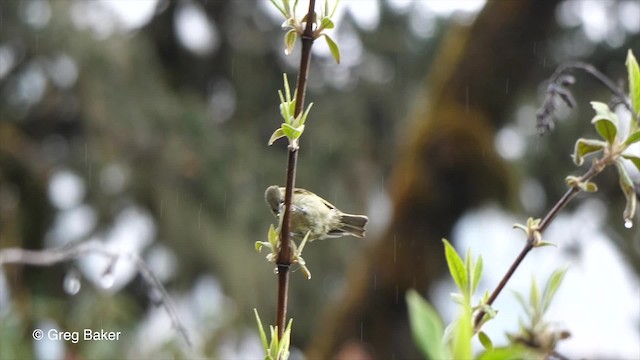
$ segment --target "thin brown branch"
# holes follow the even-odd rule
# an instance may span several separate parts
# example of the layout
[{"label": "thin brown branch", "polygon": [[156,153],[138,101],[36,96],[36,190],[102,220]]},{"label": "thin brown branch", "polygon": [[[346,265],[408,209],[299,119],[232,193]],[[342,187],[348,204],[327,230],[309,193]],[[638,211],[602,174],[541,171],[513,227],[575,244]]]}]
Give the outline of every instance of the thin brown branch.
[{"label": "thin brown branch", "polygon": [[[491,306],[495,301],[519,266],[527,255],[534,247],[534,238],[530,235],[525,245],[519,254],[491,294],[486,305]],[[549,211],[540,223],[538,229],[540,233],[543,233],[558,214],[581,190],[577,187],[570,187]],[[580,179],[585,182],[590,180],[603,170],[600,162],[595,161],[590,168]],[[477,314],[474,320],[475,331],[478,332],[483,323],[482,321],[487,312],[481,309]]]},{"label": "thin brown branch", "polygon": [[110,259],[109,267],[112,267],[116,260],[120,258],[130,261],[135,265],[143,280],[150,289],[150,293],[160,293],[160,302],[167,312],[171,320],[173,326],[182,337],[187,345],[191,348],[192,344],[186,330],[179,318],[174,304],[165,288],[145,262],[137,254],[126,252],[118,252],[108,249],[103,243],[96,241],[84,241],[73,245],[60,248],[41,250],[28,250],[20,248],[7,248],[0,250],[0,267],[4,264],[22,264],[36,266],[48,266],[63,262],[69,261],[92,254],[100,255]]},{"label": "thin brown branch", "polygon": [[[285,330],[287,313],[289,272],[293,257],[292,248],[290,242],[290,235],[291,221],[290,212],[295,181],[297,164],[298,150],[298,145],[297,141],[292,141],[288,148],[288,160],[284,207],[283,221],[280,236],[280,247],[277,259],[278,281],[277,316],[276,323],[278,331],[278,338],[281,339]],[[302,50],[300,64],[300,70],[298,76],[296,90],[296,104],[294,114],[295,118],[303,111],[311,54],[311,49],[314,41],[313,32],[315,0],[310,0],[305,30],[301,38],[302,42]]]}]

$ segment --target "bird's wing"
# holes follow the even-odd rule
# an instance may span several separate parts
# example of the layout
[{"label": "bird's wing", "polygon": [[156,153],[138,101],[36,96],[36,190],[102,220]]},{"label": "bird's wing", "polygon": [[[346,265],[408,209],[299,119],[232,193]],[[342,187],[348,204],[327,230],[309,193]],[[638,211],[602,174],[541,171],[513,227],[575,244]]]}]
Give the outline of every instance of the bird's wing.
[{"label": "bird's wing", "polygon": [[327,201],[323,198],[318,196],[312,192],[305,189],[297,188],[294,189],[294,194],[303,195],[310,195],[315,196],[320,199],[321,199],[324,204],[330,209],[336,209],[336,207],[332,204]]}]

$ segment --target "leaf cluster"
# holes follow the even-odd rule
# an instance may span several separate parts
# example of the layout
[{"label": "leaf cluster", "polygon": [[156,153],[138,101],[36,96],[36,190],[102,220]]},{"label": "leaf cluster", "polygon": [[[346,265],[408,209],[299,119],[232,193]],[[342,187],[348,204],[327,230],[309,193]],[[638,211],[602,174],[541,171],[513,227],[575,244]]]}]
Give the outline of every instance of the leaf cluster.
[{"label": "leaf cluster", "polygon": [[[304,30],[308,21],[308,14],[301,18],[296,16],[296,11],[299,0],[294,0],[293,6],[289,0],[271,0],[271,2],[279,11],[285,19],[282,25],[283,29],[288,30],[284,37],[285,47],[285,52],[287,55],[292,53],[298,37],[304,37]],[[336,28],[333,20],[339,0],[336,0],[332,7],[327,0],[325,0],[320,12],[314,12],[313,24],[312,41],[322,36],[325,40],[336,63],[340,63],[340,50],[338,45],[332,37],[325,32],[325,30]]]},{"label": "leaf cluster", "polygon": [[[637,201],[634,184],[623,163],[623,159],[630,160],[640,171],[640,157],[627,151],[631,145],[640,142],[640,125],[638,118],[640,107],[640,70],[637,60],[630,49],[626,61],[628,73],[629,87],[629,95],[631,110],[631,120],[628,134],[620,134],[620,121],[617,115],[610,109],[608,105],[600,102],[590,102],[596,114],[591,121],[601,139],[587,139],[581,138],[576,141],[572,157],[575,164],[579,166],[583,164],[586,156],[600,154],[600,157],[594,160],[592,166],[596,172],[602,171],[606,166],[615,165],[618,172],[620,187],[626,198],[626,205],[623,215],[626,227],[630,227],[637,207]],[[597,191],[597,186],[586,179],[573,176],[568,176],[566,181],[569,186],[590,192]]]},{"label": "leaf cluster", "polygon": [[296,93],[294,92],[292,97],[287,75],[283,73],[284,89],[284,94],[280,89],[278,92],[280,100],[280,114],[284,121],[279,128],[275,130],[269,140],[268,145],[272,145],[277,139],[284,137],[288,137],[290,146],[297,148],[298,140],[304,131],[306,121],[313,103],[310,103],[305,111],[295,116],[296,100]]},{"label": "leaf cluster", "polygon": [[288,360],[290,353],[289,349],[290,347],[290,337],[293,319],[290,319],[281,339],[278,338],[278,333],[277,326],[270,325],[270,341],[267,340],[267,336],[257,310],[254,309],[256,320],[258,325],[260,338],[265,352],[265,360]]}]

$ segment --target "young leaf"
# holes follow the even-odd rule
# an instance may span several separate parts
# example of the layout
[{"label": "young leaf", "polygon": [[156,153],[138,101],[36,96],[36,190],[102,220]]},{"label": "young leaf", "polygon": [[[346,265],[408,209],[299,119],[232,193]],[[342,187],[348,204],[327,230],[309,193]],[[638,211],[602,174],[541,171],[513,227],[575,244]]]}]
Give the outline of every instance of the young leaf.
[{"label": "young leaf", "polygon": [[468,281],[467,282],[469,287],[467,291],[468,291],[469,297],[473,294],[472,289],[474,281],[474,273],[472,272],[474,269],[473,259],[472,255],[471,250],[470,248],[467,248],[467,250],[464,261],[465,268],[467,273],[467,277]]},{"label": "young leaf", "polygon": [[589,154],[599,151],[603,149],[607,146],[605,142],[599,140],[585,139],[581,138],[576,141],[574,152],[572,156],[574,162],[577,166],[581,166],[584,161],[584,157]]},{"label": "young leaf", "polygon": [[283,360],[288,359],[290,352],[289,350],[290,346],[290,336],[292,324],[293,319],[290,319],[281,339],[279,345],[278,343],[276,359]]},{"label": "young leaf", "polygon": [[283,73],[283,79],[285,91],[285,99],[289,102],[292,100],[290,88],[287,75],[286,73]]},{"label": "young leaf", "polygon": [[482,256],[479,256],[475,265],[475,267],[473,273],[473,282],[471,286],[471,290],[472,294],[476,292],[477,289],[481,279],[483,268],[483,263]]},{"label": "young leaf", "polygon": [[296,130],[295,128],[288,124],[284,123],[283,123],[281,127],[282,130],[284,134],[288,139],[292,140],[296,138],[295,136]]},{"label": "young leaf", "polygon": [[265,353],[268,349],[268,344],[265,331],[264,330],[261,320],[258,314],[257,309],[254,308],[254,311],[256,319],[258,326],[260,338],[262,343],[265,350]]},{"label": "young leaf", "polygon": [[273,5],[279,10],[282,15],[286,18],[288,17],[288,15],[286,11],[279,3],[274,0],[270,0]]},{"label": "young leaf", "polygon": [[530,291],[529,302],[535,314],[535,312],[537,312],[540,307],[540,297],[539,288],[537,282],[535,278],[532,278],[531,286]]},{"label": "young leaf", "polygon": [[415,343],[425,357],[431,359],[443,359],[448,358],[446,350],[442,340],[444,330],[442,321],[437,313],[414,289],[407,291],[406,297],[409,313],[410,324],[413,338]]},{"label": "young leaf", "polygon": [[551,274],[543,292],[543,300],[542,311],[545,312],[548,308],[556,292],[563,280],[565,274],[567,270],[566,266],[565,268],[556,270]]},{"label": "young leaf", "polygon": [[320,28],[327,29],[333,29],[335,26],[334,22],[328,17],[324,17],[321,21]]},{"label": "young leaf", "polygon": [[486,350],[491,350],[493,349],[493,345],[492,341],[487,334],[481,331],[478,334],[478,338],[481,343]]},{"label": "young leaf", "polygon": [[300,119],[300,124],[298,125],[304,125],[308,117],[308,115],[310,111],[312,106],[313,106],[313,102],[310,102],[303,114],[302,115]]},{"label": "young leaf", "polygon": [[640,169],[640,157],[634,155],[628,154],[622,154],[622,157],[626,159],[631,161],[636,167],[639,171]]},{"label": "young leaf", "polygon": [[442,239],[445,246],[445,255],[449,270],[456,284],[461,291],[465,296],[471,296],[468,293],[468,283],[467,272],[464,264],[462,260],[453,247],[446,239]]},{"label": "young leaf", "polygon": [[637,201],[635,193],[635,188],[634,184],[624,166],[620,161],[616,162],[616,166],[618,170],[620,186],[626,198],[626,206],[623,214],[625,223],[629,223],[635,214]]},{"label": "young leaf", "polygon": [[285,51],[286,55],[290,55],[294,49],[297,38],[297,33],[295,29],[291,29],[286,33],[284,38],[285,42]]},{"label": "young leaf", "polygon": [[455,322],[455,332],[452,341],[453,355],[452,359],[472,359],[472,342],[471,342],[473,334],[472,323],[472,315],[470,307],[463,307],[462,314]]},{"label": "young leaf", "polygon": [[627,68],[629,80],[629,96],[631,100],[632,108],[636,115],[640,114],[640,68],[636,59],[631,49],[629,49],[626,61]]},{"label": "young leaf", "polygon": [[284,132],[283,132],[282,128],[278,128],[278,129],[274,131],[274,132],[270,138],[268,144],[268,146],[270,146],[277,140],[285,136]]},{"label": "young leaf", "polygon": [[610,144],[614,142],[617,133],[618,127],[618,121],[617,117],[615,113],[611,112],[607,104],[599,102],[591,102],[592,106],[596,112],[596,116],[594,116],[591,123],[595,125],[596,129],[603,139],[604,139]]},{"label": "young leaf", "polygon": [[627,147],[628,146],[637,142],[640,141],[640,131],[636,131],[628,136],[624,143]]},{"label": "young leaf", "polygon": [[255,243],[255,247],[256,251],[260,253],[263,247],[272,248],[272,246],[269,242],[265,242],[257,241]]},{"label": "young leaf", "polygon": [[495,348],[491,350],[488,350],[479,356],[477,360],[505,360],[524,359],[537,358],[532,356],[532,352],[525,347],[516,345],[513,345],[508,347]]},{"label": "young leaf", "polygon": [[337,64],[341,63],[340,62],[340,51],[339,47],[335,41],[329,36],[327,34],[323,34],[324,37],[332,55]]}]

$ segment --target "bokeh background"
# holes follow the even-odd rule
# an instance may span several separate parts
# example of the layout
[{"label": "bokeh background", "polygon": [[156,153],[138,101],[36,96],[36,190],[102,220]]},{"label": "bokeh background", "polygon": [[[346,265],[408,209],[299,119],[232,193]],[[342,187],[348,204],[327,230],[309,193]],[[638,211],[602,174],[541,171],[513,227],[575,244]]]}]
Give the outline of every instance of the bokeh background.
[{"label": "bokeh background", "polygon": [[[262,358],[252,308],[257,308],[266,324],[275,319],[276,281],[272,266],[254,248],[254,241],[265,241],[269,224],[275,222],[262,198],[266,186],[285,183],[286,147],[283,140],[268,148],[267,139],[280,123],[277,95],[284,71],[295,80],[300,46],[288,57],[284,52],[282,20],[268,0],[182,0],[82,1],[8,0],[0,2],[0,248],[48,249],[96,240],[114,251],[138,253],[167,288],[195,345],[187,349],[158,300],[128,260],[119,259],[107,280],[103,273],[110,262],[96,255],[47,267],[5,265],[0,271],[0,358],[5,359],[209,358],[232,359]],[[408,330],[404,291],[417,287],[450,321],[456,313],[448,294],[456,290],[446,276],[440,237],[450,238],[458,249],[470,248],[484,257],[486,275],[479,290],[491,290],[522,246],[522,235],[511,229],[512,223],[543,214],[565,190],[564,176],[578,173],[569,156],[578,137],[592,137],[590,100],[610,101],[610,94],[593,79],[578,73],[574,93],[579,106],[572,110],[561,106],[555,131],[542,137],[535,130],[535,112],[543,97],[544,83],[558,64],[572,59],[589,62],[626,88],[625,55],[630,48],[640,57],[640,5],[637,1],[535,1],[353,0],[340,3],[333,35],[342,49],[342,63],[335,65],[323,40],[315,44],[307,100],[315,102],[301,144],[297,185],[314,191],[346,212],[367,214],[370,218],[367,239],[344,238],[310,244],[304,254],[313,277],[307,281],[299,271],[292,274],[289,313],[294,319],[293,356],[400,358],[417,357]],[[624,199],[613,170],[598,177],[599,193],[576,198],[545,236],[559,247],[542,249],[529,256],[507,288],[525,292],[534,274],[542,282],[556,267],[571,267],[548,316],[573,334],[558,350],[571,357],[640,359],[640,231],[623,227]],[[34,328],[80,331],[85,328],[123,332],[122,340],[112,342],[33,341]],[[505,343],[504,332],[516,331],[521,313],[508,291],[495,303],[501,314],[485,328],[497,343]],[[635,182],[640,182],[638,171],[629,167]]]}]

